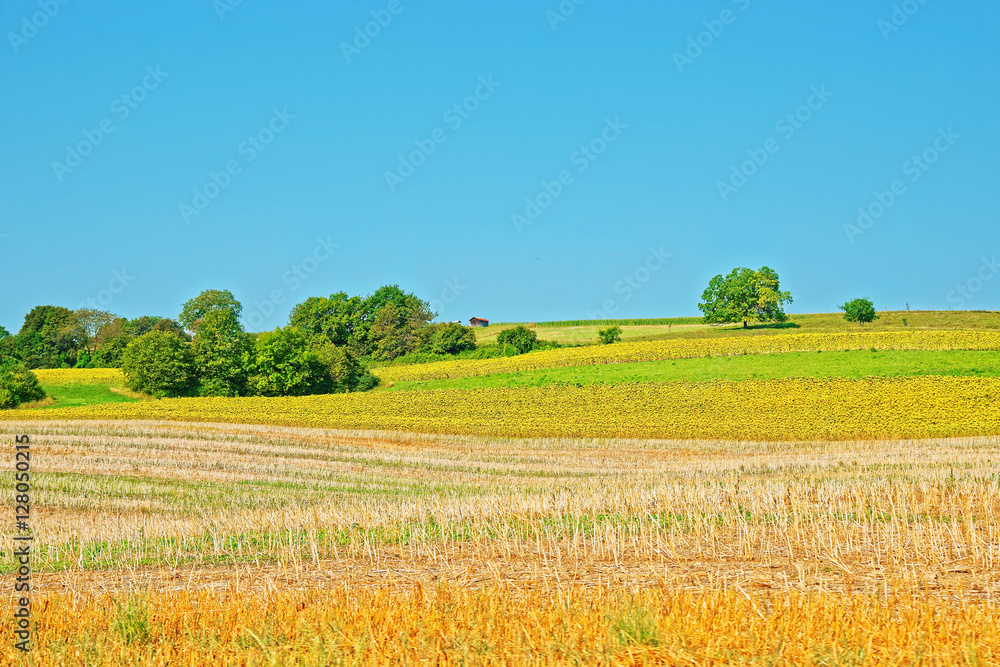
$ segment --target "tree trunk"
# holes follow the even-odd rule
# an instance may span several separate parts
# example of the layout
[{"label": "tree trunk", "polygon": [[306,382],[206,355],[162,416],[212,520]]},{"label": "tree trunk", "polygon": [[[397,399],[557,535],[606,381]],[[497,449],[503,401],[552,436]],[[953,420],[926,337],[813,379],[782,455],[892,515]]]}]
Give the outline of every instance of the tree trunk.
[{"label": "tree trunk", "polygon": [[744,320],[743,323],[743,328],[746,329],[748,328],[748,324],[746,320]]}]

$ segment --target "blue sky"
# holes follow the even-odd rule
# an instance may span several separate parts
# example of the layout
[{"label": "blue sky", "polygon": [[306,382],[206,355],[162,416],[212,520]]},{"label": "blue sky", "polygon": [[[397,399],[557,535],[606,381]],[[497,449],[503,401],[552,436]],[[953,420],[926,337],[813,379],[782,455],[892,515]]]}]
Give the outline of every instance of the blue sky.
[{"label": "blue sky", "polygon": [[176,316],[183,302],[205,288],[230,289],[243,302],[249,330],[283,326],[291,306],[313,295],[366,293],[393,282],[435,304],[443,321],[479,316],[498,321],[694,315],[707,280],[736,266],[772,266],[795,298],[789,312],[830,312],[846,299],[867,295],[882,307],[997,309],[1000,285],[993,257],[1000,249],[995,202],[1000,6],[979,0],[956,9],[941,0],[815,2],[719,0],[683,3],[527,0],[504,3],[429,3],[416,0],[268,3],[257,0],[185,0],[151,3],[10,0],[0,10],[0,134],[0,281],[0,324],[16,332],[30,307],[49,303],[74,308],[90,303],[120,314]]}]

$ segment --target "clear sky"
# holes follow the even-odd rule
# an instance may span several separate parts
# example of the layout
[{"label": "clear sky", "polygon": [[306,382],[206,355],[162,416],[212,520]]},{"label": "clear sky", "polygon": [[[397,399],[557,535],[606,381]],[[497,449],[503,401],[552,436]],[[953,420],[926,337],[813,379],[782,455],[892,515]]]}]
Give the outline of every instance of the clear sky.
[{"label": "clear sky", "polygon": [[846,299],[868,295],[878,308],[995,309],[1000,305],[1000,230],[996,213],[1000,52],[1000,4],[977,0],[957,6],[940,0],[811,2],[746,0],[685,1],[515,0],[510,2],[179,0],[164,3],[9,0],[0,7],[0,281],[0,323],[15,333],[30,307],[47,303],[74,308],[90,303],[125,316],[178,314],[182,303],[204,289],[229,289],[243,302],[248,330],[283,326],[292,304],[337,291],[363,295],[392,282],[433,303],[443,320],[533,321],[595,317],[696,316],[699,297],[711,276],[741,266],[774,268],[795,298],[789,312],[831,312]]}]

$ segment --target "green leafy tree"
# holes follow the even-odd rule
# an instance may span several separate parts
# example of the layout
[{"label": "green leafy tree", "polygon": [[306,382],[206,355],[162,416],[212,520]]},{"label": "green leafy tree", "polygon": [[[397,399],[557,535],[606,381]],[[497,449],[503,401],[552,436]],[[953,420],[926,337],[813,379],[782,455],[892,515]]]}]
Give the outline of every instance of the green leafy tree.
[{"label": "green leafy tree", "polygon": [[315,350],[323,364],[327,366],[332,380],[331,393],[342,393],[358,391],[366,391],[378,385],[380,380],[375,376],[357,360],[346,346],[337,346],[330,343],[326,343]]},{"label": "green leafy tree", "polygon": [[[363,300],[358,320],[358,326],[352,337],[351,346],[354,353],[360,356],[370,356],[380,359],[391,359],[414,350],[418,342],[416,331],[428,325],[437,315],[430,310],[429,304],[410,293],[404,293],[396,284],[381,287]],[[379,321],[380,313],[391,304],[393,308]]]},{"label": "green leafy tree", "polygon": [[252,392],[265,396],[297,396],[331,392],[333,385],[330,371],[317,354],[309,348],[306,336],[296,328],[289,327],[260,334],[255,344],[255,354],[250,381]]},{"label": "green leafy tree", "polygon": [[537,332],[522,325],[511,328],[502,330],[497,337],[497,343],[502,346],[509,345],[516,349],[521,355],[534,349],[538,344]]},{"label": "green leafy tree", "polygon": [[598,330],[598,339],[601,344],[610,344],[621,341],[622,330],[620,326],[616,325],[611,326]]},{"label": "green leafy tree", "polygon": [[243,329],[233,309],[223,308],[208,311],[197,322],[197,331],[192,344],[192,350],[200,382],[200,394],[204,396],[238,396],[245,395],[247,391],[247,368],[251,361],[252,348],[250,339]]},{"label": "green leafy tree", "polygon": [[183,328],[192,332],[196,332],[200,322],[207,315],[212,312],[224,311],[232,314],[237,323],[242,315],[242,306],[229,290],[205,290],[196,297],[186,302],[179,317],[179,321]]},{"label": "green leafy tree", "polygon": [[717,275],[710,282],[702,296],[702,303],[697,304],[704,314],[704,322],[709,323],[733,323],[742,322],[744,328],[748,328],[748,322],[784,322],[787,318],[782,308],[783,303],[792,303],[790,292],[781,292],[777,273],[765,266],[756,271],[748,268],[736,268],[727,276]]},{"label": "green leafy tree", "polygon": [[96,351],[99,346],[98,335],[101,330],[115,322],[118,318],[110,312],[87,308],[81,308],[74,312],[74,323],[78,332],[77,338],[83,343],[84,350],[89,353]]},{"label": "green leafy tree", "polygon": [[18,358],[16,352],[16,345],[17,341],[16,337],[10,334],[7,330],[0,327],[0,364],[9,361],[13,361]]},{"label": "green leafy tree", "polygon": [[413,331],[409,325],[408,314],[404,309],[393,302],[389,302],[380,309],[371,327],[371,337],[375,344],[372,356],[375,360],[387,361],[406,354],[414,349],[415,341]]},{"label": "green leafy tree", "polygon": [[122,357],[121,368],[127,384],[133,390],[148,393],[159,398],[182,396],[187,395],[197,382],[193,356],[188,345],[175,336],[161,331],[151,331],[130,341]]},{"label": "green leafy tree", "polygon": [[866,298],[857,298],[837,307],[844,311],[844,317],[847,322],[858,322],[859,324],[870,323],[879,318],[872,302]]},{"label": "green leafy tree", "polygon": [[475,350],[478,346],[475,332],[472,328],[456,323],[443,323],[436,326],[424,327],[430,334],[425,345],[420,347],[424,350],[435,354],[454,355],[462,352]]},{"label": "green leafy tree", "polygon": [[35,374],[28,370],[24,365],[15,363],[11,360],[0,364],[0,409],[10,409],[22,404],[42,400],[46,396]]},{"label": "green leafy tree", "polygon": [[310,297],[293,308],[289,318],[289,325],[301,329],[313,345],[321,345],[326,342],[336,345],[347,345],[361,328],[362,307],[363,301],[359,296],[348,297],[346,293],[340,292],[329,297]]},{"label": "green leafy tree", "polygon": [[70,367],[75,363],[76,351],[83,346],[76,328],[73,311],[62,307],[48,305],[34,307],[25,317],[24,323],[17,336],[15,347],[15,355],[22,360],[28,368],[51,368]]},{"label": "green leafy tree", "polygon": [[137,338],[127,333],[121,333],[121,334],[105,339],[93,357],[95,365],[99,367],[110,368],[120,367],[124,354],[127,349],[129,344]]}]

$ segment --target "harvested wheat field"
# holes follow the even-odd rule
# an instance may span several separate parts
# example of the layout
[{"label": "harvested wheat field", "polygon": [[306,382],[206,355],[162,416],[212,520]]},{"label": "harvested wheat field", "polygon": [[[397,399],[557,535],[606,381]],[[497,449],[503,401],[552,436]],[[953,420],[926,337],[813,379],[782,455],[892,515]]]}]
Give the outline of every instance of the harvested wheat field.
[{"label": "harvested wheat field", "polygon": [[[7,421],[0,432],[32,434],[35,647],[30,664],[393,664],[401,662],[480,663],[851,664],[987,664],[1000,660],[1000,549],[1000,438],[790,443],[644,440],[520,439],[169,422]],[[5,644],[4,661],[16,663],[17,651]],[[11,572],[9,552],[0,561]]]}]

